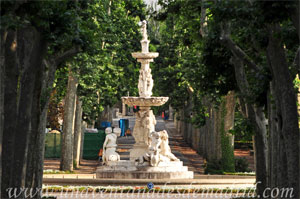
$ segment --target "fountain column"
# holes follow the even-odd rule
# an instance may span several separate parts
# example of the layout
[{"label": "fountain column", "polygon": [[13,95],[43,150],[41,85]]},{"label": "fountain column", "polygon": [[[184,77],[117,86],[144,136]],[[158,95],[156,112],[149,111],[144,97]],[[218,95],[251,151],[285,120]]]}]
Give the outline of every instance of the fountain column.
[{"label": "fountain column", "polygon": [[136,113],[136,122],[134,127],[133,134],[136,143],[134,144],[133,148],[130,153],[130,160],[133,160],[142,155],[146,153],[150,144],[148,136],[153,131],[155,131],[156,120],[152,110],[151,111],[151,106],[160,106],[164,104],[168,99],[168,97],[152,97],[153,80],[151,72],[150,64],[154,58],[158,57],[158,52],[149,52],[149,42],[147,34],[146,21],[142,22],[141,30],[143,37],[141,43],[142,52],[132,53],[132,57],[137,58],[137,61],[141,63],[141,68],[139,72],[139,80],[138,85],[139,93],[139,97],[122,97],[123,103],[127,104],[131,106],[139,106],[140,108],[139,112]]}]

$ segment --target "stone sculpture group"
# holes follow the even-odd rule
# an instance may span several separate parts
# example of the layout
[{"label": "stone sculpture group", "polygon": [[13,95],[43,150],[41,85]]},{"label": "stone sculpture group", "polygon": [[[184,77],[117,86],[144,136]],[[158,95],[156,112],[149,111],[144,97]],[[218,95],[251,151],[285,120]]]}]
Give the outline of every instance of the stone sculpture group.
[{"label": "stone sculpture group", "polygon": [[170,147],[168,143],[168,135],[166,130],[165,130],[157,132],[153,131],[152,131],[149,136],[151,142],[147,152],[142,156],[141,156],[135,160],[140,164],[143,164],[145,161],[150,162],[151,167],[152,166],[159,166],[157,165],[161,162],[178,161],[179,161],[179,159],[175,157],[175,155],[171,153],[171,151]]},{"label": "stone sculpture group", "polygon": [[[142,141],[145,141],[149,147],[147,152],[141,156],[136,159],[136,162],[138,162],[138,164],[142,164],[145,162],[149,162],[151,166],[158,166],[159,162],[179,161],[179,159],[175,157],[175,155],[171,153],[171,151],[168,140],[168,134],[166,130],[162,130],[164,131],[158,131],[160,132],[153,131],[149,133],[147,139],[143,139]],[[106,137],[103,146],[103,155],[102,157],[103,161],[103,165],[107,164],[107,162],[112,161],[112,162],[116,161],[120,161],[120,157],[118,153],[116,152],[117,144],[117,139],[120,129],[116,127],[113,132],[111,127],[109,127],[105,129]]]}]

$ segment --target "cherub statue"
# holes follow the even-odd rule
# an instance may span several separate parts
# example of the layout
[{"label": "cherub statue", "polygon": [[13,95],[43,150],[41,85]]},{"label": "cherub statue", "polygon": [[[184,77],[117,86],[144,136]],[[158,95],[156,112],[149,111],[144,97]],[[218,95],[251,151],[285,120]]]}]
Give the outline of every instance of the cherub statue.
[{"label": "cherub statue", "polygon": [[158,132],[152,131],[149,136],[150,140],[151,138],[151,143],[149,148],[159,152],[160,150],[159,148],[162,142],[162,141],[161,137],[160,132]]},{"label": "cherub statue", "polygon": [[151,140],[151,144],[148,149],[148,153],[147,151],[143,156],[141,156],[135,160],[138,161],[140,165],[141,164],[146,161],[149,162],[151,166],[156,166],[159,164],[160,160],[160,151],[159,147],[161,144],[161,137],[159,133],[159,132],[152,131],[149,136],[149,137]]},{"label": "cherub statue", "polygon": [[159,132],[161,137],[162,142],[161,142],[160,146],[161,152],[160,150],[160,155],[161,155],[168,158],[172,161],[179,161],[179,160],[175,155],[171,153],[171,151],[168,140],[168,134],[166,130],[164,130]]},{"label": "cherub statue", "polygon": [[151,69],[149,67],[147,70],[143,69],[140,70],[139,80],[138,85],[139,93],[140,97],[151,97],[152,93],[153,85],[153,81],[151,73]]},{"label": "cherub statue", "polygon": [[165,130],[158,132],[152,131],[149,136],[150,140],[151,138],[151,143],[146,153],[135,160],[140,164],[144,163],[145,161],[149,162],[151,166],[158,166],[159,162],[179,161],[181,161],[179,159],[175,157],[175,155],[171,153],[171,150],[168,141],[168,135],[166,130]]},{"label": "cherub statue", "polygon": [[116,144],[117,138],[117,134],[112,132],[112,128],[110,127],[109,127],[105,129],[106,136],[105,141],[103,145],[103,155],[102,157],[103,161],[103,165],[104,165],[109,161],[118,161],[120,160],[120,156],[119,155],[116,151],[117,143]]},{"label": "cherub statue", "polygon": [[144,135],[144,139],[145,143],[149,146],[151,143],[151,133],[155,131],[156,120],[152,110],[150,110],[146,112],[145,116],[142,121],[143,122],[143,126],[145,127]]}]

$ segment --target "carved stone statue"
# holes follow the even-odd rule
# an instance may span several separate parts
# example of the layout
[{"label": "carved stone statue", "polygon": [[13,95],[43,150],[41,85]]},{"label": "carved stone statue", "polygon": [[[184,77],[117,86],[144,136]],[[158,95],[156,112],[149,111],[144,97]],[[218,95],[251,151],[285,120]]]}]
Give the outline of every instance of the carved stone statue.
[{"label": "carved stone statue", "polygon": [[143,125],[145,128],[144,133],[144,137],[145,143],[149,146],[151,142],[151,132],[154,132],[155,130],[156,120],[152,110],[150,110],[146,112],[145,116],[142,121]]},{"label": "carved stone statue", "polygon": [[141,23],[141,31],[143,38],[142,36],[142,40],[148,40],[147,31],[147,21],[145,20],[144,19]]},{"label": "carved stone statue", "polygon": [[149,136],[150,140],[151,138],[151,143],[149,148],[155,151],[161,152],[160,151],[159,147],[160,147],[162,141],[161,137],[160,132],[158,132],[152,131]]},{"label": "carved stone statue", "polygon": [[140,164],[141,164],[146,161],[150,163],[151,166],[158,166],[159,162],[179,161],[181,161],[179,159],[175,157],[175,155],[171,153],[171,150],[168,141],[168,135],[166,130],[162,130],[164,131],[156,132],[154,131],[150,133],[149,138],[151,139],[151,143],[149,147],[147,152],[142,156],[135,160]]},{"label": "carved stone statue", "polygon": [[166,130],[162,130],[164,131],[160,131],[160,133],[162,141],[160,147],[161,151],[160,152],[161,155],[168,158],[172,161],[179,161],[179,160],[175,155],[171,153],[171,151],[168,140],[168,134]]},{"label": "carved stone statue", "polygon": [[117,143],[116,144],[117,138],[117,134],[113,133],[111,127],[109,127],[105,129],[106,136],[105,141],[103,145],[103,155],[102,157],[104,166],[108,161],[118,161],[120,160],[120,156],[119,155],[116,151]]},{"label": "carved stone statue", "polygon": [[159,133],[154,131],[150,133],[149,137],[151,140],[151,144],[148,149],[148,150],[144,155],[139,157],[137,160],[140,163],[138,164],[142,164],[145,161],[150,162],[151,167],[152,166],[156,166],[159,164],[160,160],[160,151],[159,147],[161,143],[161,137]]},{"label": "carved stone statue", "polygon": [[153,81],[151,73],[151,68],[147,67],[142,67],[140,70],[139,80],[138,85],[139,93],[140,97],[151,97],[152,93],[153,85]]},{"label": "carved stone statue", "polygon": [[[147,145],[148,147],[150,144],[149,138],[150,132],[151,132],[155,130],[156,120],[152,110],[144,109],[140,109],[136,114],[136,123],[133,131],[133,135],[135,139],[136,143],[143,143]],[[144,133],[139,133],[142,132]]]},{"label": "carved stone statue", "polygon": [[147,29],[147,21],[143,20],[145,21],[143,21],[140,23],[141,27],[142,38],[141,43],[142,49],[142,53],[148,53],[149,51],[149,43],[150,41],[148,40]]},{"label": "carved stone statue", "polygon": [[144,142],[144,138],[142,137],[143,135],[139,132],[143,132],[144,131],[144,127],[142,125],[142,121],[146,113],[146,111],[142,110],[138,110],[140,111],[136,112],[136,119],[135,124],[132,135],[133,135],[134,138],[136,143],[142,143]]}]

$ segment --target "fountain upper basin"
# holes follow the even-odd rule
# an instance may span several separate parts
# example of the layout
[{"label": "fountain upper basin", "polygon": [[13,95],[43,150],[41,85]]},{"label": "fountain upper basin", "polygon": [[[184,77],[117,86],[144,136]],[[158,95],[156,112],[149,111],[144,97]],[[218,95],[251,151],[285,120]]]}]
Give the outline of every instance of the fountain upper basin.
[{"label": "fountain upper basin", "polygon": [[135,58],[140,59],[151,59],[155,58],[159,56],[159,53],[155,52],[150,52],[146,53],[140,52],[134,52],[133,54],[132,52],[132,56]]},{"label": "fountain upper basin", "polygon": [[122,97],[122,102],[130,106],[136,106],[147,107],[156,106],[160,106],[164,104],[168,101],[169,97]]}]

